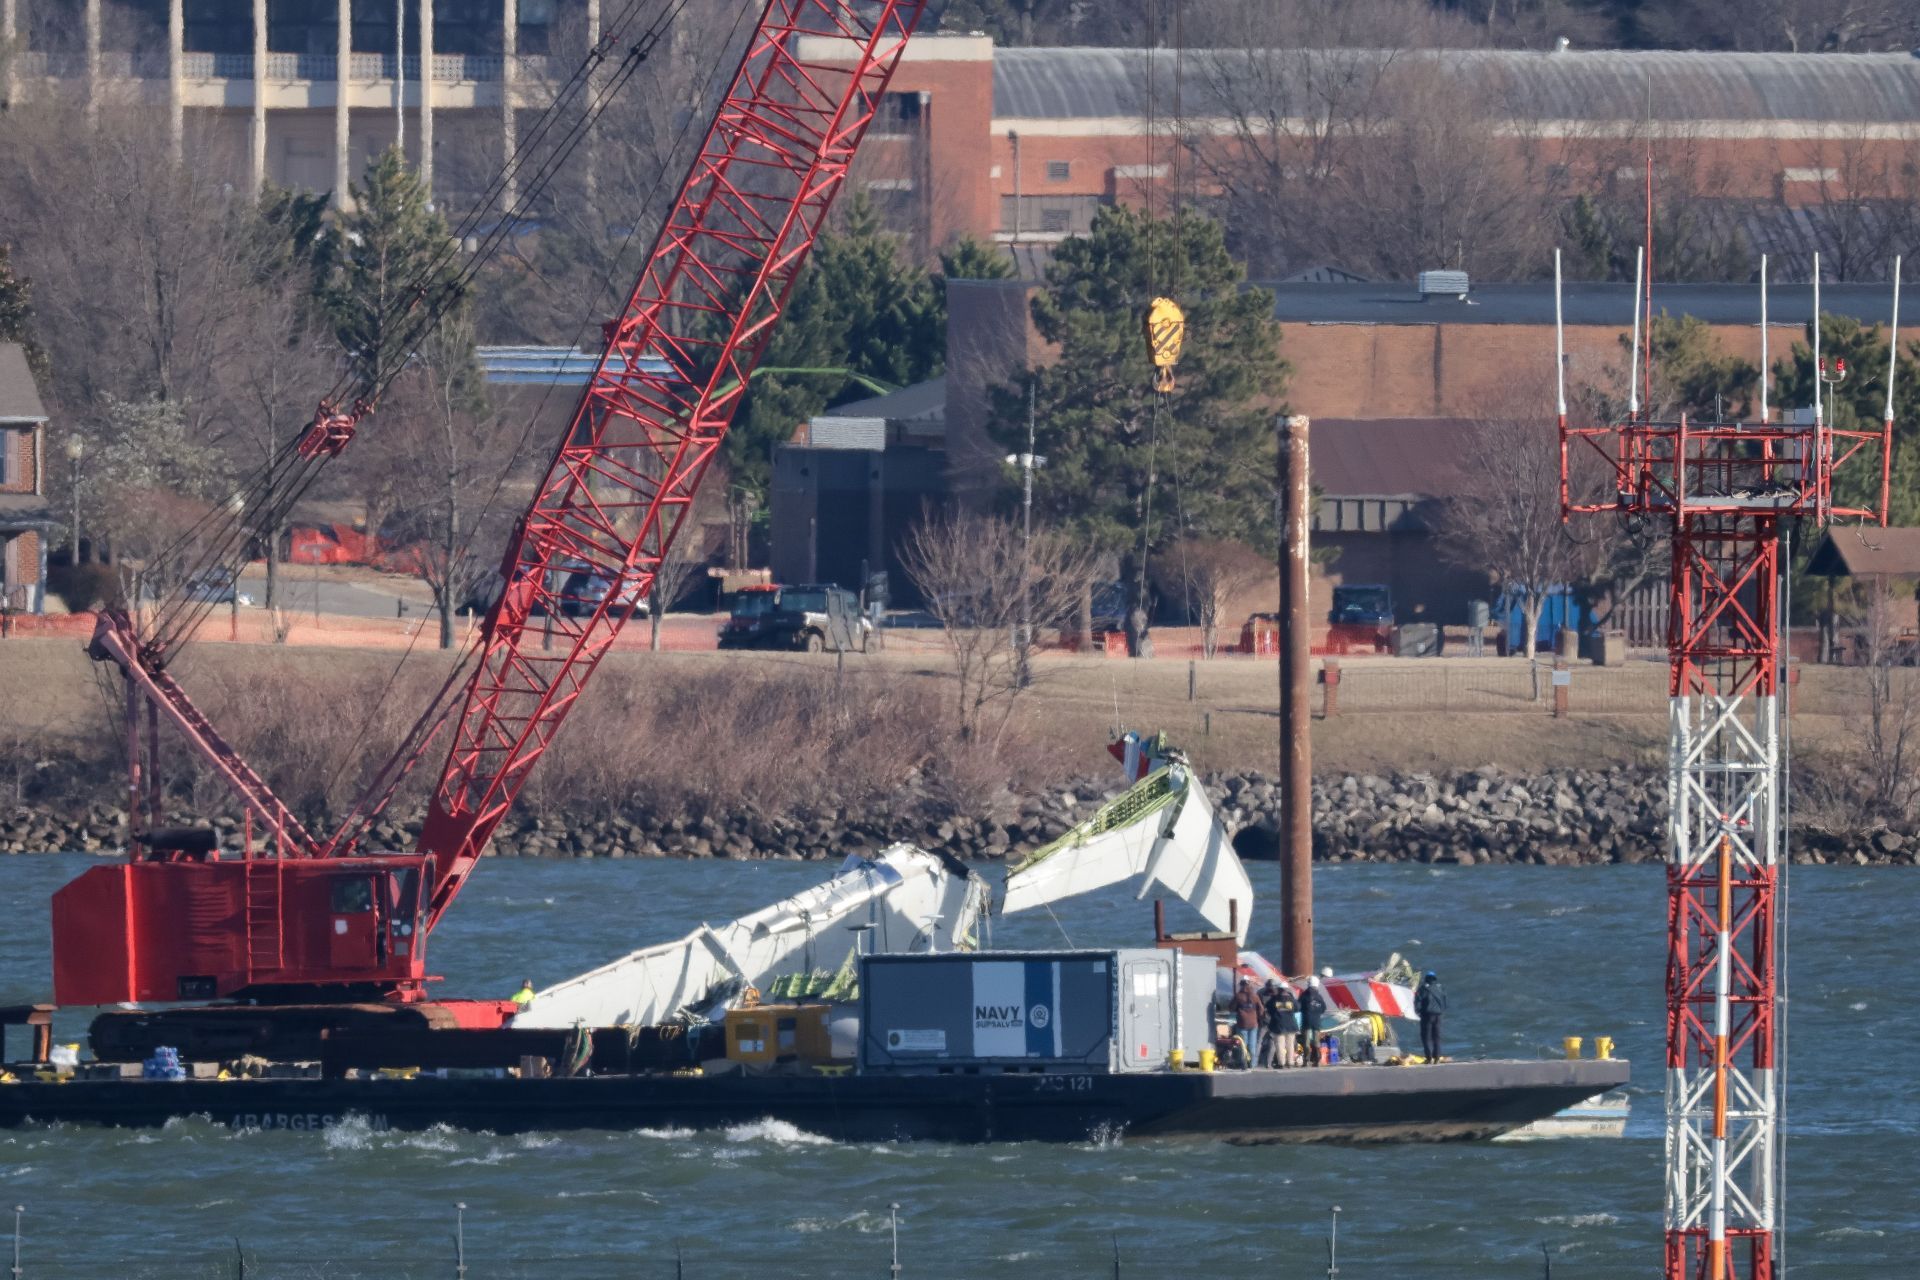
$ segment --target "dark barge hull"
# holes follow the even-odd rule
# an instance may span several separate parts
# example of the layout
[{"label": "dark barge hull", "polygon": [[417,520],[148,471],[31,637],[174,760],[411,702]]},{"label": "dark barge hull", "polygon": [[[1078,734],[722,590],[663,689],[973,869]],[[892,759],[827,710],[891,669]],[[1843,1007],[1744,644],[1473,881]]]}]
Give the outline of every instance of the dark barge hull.
[{"label": "dark barge hull", "polygon": [[1627,1081],[1625,1061],[1475,1061],[1405,1068],[1359,1066],[1279,1071],[1097,1075],[604,1076],[570,1079],[316,1079],[26,1082],[0,1087],[0,1126],[57,1122],[145,1128],[196,1115],[235,1128],[317,1130],[358,1118],[375,1130],[415,1130],[440,1125],[499,1133],[592,1129],[711,1129],[775,1118],[822,1137],[846,1141],[1081,1141],[1105,1135],[1267,1142],[1399,1142],[1485,1139],[1522,1126]]}]

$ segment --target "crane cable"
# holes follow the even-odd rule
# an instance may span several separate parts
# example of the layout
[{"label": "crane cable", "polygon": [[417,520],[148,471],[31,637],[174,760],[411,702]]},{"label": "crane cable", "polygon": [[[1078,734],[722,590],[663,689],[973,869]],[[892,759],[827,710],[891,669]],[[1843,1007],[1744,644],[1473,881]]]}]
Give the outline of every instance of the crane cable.
[{"label": "crane cable", "polygon": [[[514,208],[499,220],[463,270],[442,288],[431,306],[402,332],[402,358],[371,388],[344,375],[325,401],[336,404],[348,390],[359,390],[368,405],[379,397],[508,234],[525,209],[543,194],[556,172],[652,50],[660,34],[686,6],[688,0],[672,0],[650,28],[634,41],[611,83],[559,140]],[[454,234],[450,234],[434,257],[420,267],[409,285],[397,291],[381,315],[382,320],[428,296],[421,282],[433,278],[464,245],[466,234],[492,207],[495,196],[519,170],[581,87],[591,82],[591,72],[618,37],[618,31],[647,0],[631,0],[610,31],[589,54],[538,123],[490,191]],[[266,464],[269,481],[241,499],[243,511],[250,507],[255,516],[280,514],[308,490],[328,455],[302,456],[290,471],[273,478],[271,471],[299,446],[299,436],[283,446]],[[216,602],[177,597],[156,619],[152,650],[165,656],[192,634]],[[209,568],[230,563],[272,520],[247,522],[237,518],[182,576],[186,581]],[[221,512],[218,507],[179,541],[193,540]]]},{"label": "crane cable", "polygon": [[[456,705],[450,696],[487,638],[481,630],[468,641],[447,680],[383,764],[327,846],[332,852],[350,849],[380,817]],[[511,470],[527,446],[558,381],[547,383],[512,453],[503,462],[488,497],[462,545],[461,556],[467,555],[504,487]],[[680,181],[685,177],[682,159],[696,123],[709,124],[704,116],[690,112],[683,115],[667,153],[639,207],[652,208],[671,180]],[[609,269],[575,331],[572,344],[576,346],[593,324],[603,302],[622,282],[614,275],[636,238],[641,220],[631,220],[618,250],[611,256]],[[733,50],[752,5],[739,5],[725,41],[718,46],[694,97],[704,103],[712,94],[722,66],[732,65],[725,52]],[[411,642],[390,675],[377,707],[414,651]],[[671,207],[660,215],[662,221],[671,214]]]},{"label": "crane cable", "polygon": [[[329,455],[301,455],[290,470],[272,474],[298,447],[301,437],[295,437],[271,457],[263,469],[269,477],[248,495],[235,494],[244,512],[253,515],[252,521],[236,517],[182,575],[184,581],[216,565],[227,565],[244,553],[248,544],[277,521],[270,518],[290,508],[310,487]],[[514,225],[516,214],[501,219],[465,269],[444,285],[426,309],[416,313],[410,326],[402,330],[398,346],[405,353],[376,384],[352,387],[344,377],[322,406],[338,403],[342,387],[362,390],[361,403],[370,407],[405,366],[448,309],[463,295],[467,285]],[[177,598],[156,617],[152,650],[167,655],[193,633],[215,602],[205,599]],[[630,57],[607,92],[556,147],[558,160],[568,156],[638,63]],[[429,278],[444,265],[448,254],[464,242],[458,234],[449,236],[438,256],[422,266],[415,279]],[[418,286],[397,291],[382,317],[412,306],[429,295]],[[552,157],[529,186],[523,205],[543,193],[558,165]],[[181,539],[181,543],[194,540],[223,513],[217,507]]]},{"label": "crane cable", "polygon": [[[627,8],[617,15],[604,38],[597,43],[529,129],[495,181],[462,222],[439,247],[434,257],[416,270],[412,278],[393,295],[410,307],[432,277],[475,231],[510,181],[516,181],[529,156],[539,147],[554,124],[571,107],[611,43],[616,43],[619,28],[632,18],[636,9],[647,0],[630,0]],[[495,232],[512,227],[546,187],[546,174],[536,184],[527,186],[515,209],[506,210],[494,228]],[[351,375],[343,375],[324,398],[336,402],[355,385]],[[650,52],[656,33],[672,15],[666,15],[636,41],[636,49],[643,45]],[[196,536],[212,515],[182,536],[164,555]],[[271,457],[261,470],[268,472],[297,441],[297,437]],[[382,321],[401,308],[401,302],[391,300],[379,316]],[[585,117],[575,129],[592,123]]]},{"label": "crane cable", "polygon": [[[594,74],[610,49],[621,43],[621,31],[650,0],[629,0],[526,135],[483,198],[380,313],[379,322],[413,313],[399,337],[400,358],[374,382],[345,373],[324,400],[334,404],[353,391],[370,405],[384,393],[449,309],[465,296],[468,286],[548,187],[624,86],[632,79],[691,0],[665,0],[659,15],[631,43],[611,79],[595,97],[591,93]],[[274,474],[298,448],[303,433],[282,445],[225,504],[218,505],[155,559],[165,561],[201,537],[224,516],[232,522],[179,576],[183,585],[212,567],[228,564],[309,489],[328,456],[301,457],[290,470]],[[514,203],[487,230],[461,270],[430,294],[426,285],[459,254],[512,182],[517,183],[530,158],[584,94],[585,106],[544,157]],[[167,657],[189,638],[217,602],[176,591],[176,597],[156,612],[148,650]]]},{"label": "crane cable", "polygon": [[[1148,309],[1159,295],[1155,242],[1155,143],[1158,126],[1157,90],[1158,0],[1146,0],[1144,35],[1146,47],[1145,98],[1145,122],[1146,186],[1144,194]],[[1134,602],[1124,628],[1135,651],[1129,656],[1142,657],[1146,628],[1134,626],[1133,613],[1137,609],[1143,619],[1147,617],[1147,586],[1149,553],[1151,542],[1152,501],[1157,455],[1158,423],[1164,395],[1156,386],[1148,412],[1148,455],[1146,480],[1143,494],[1138,564],[1133,594]]]}]

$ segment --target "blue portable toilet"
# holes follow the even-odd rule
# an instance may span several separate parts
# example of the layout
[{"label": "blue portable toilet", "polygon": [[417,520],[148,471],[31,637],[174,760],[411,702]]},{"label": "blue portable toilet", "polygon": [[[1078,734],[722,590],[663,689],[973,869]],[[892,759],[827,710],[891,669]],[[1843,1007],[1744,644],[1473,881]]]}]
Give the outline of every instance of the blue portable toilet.
[{"label": "blue portable toilet", "polygon": [[[1570,586],[1558,585],[1548,591],[1543,601],[1536,634],[1536,648],[1540,651],[1551,651],[1558,631],[1564,627],[1578,631],[1591,624],[1591,619],[1582,608]],[[1505,618],[1508,654],[1524,651],[1525,619],[1519,592],[1504,592],[1496,605],[1495,614]]]}]

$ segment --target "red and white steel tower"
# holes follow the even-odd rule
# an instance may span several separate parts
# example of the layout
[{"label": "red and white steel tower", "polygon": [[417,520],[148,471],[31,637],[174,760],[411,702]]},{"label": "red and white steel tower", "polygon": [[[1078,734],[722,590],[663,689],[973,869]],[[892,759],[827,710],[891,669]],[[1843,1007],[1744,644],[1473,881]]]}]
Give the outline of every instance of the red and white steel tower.
[{"label": "red and white steel tower", "polygon": [[[1629,412],[1623,421],[1591,427],[1568,424],[1559,259],[1556,253],[1556,334],[1562,513],[1607,512],[1662,522],[1671,542],[1667,909],[1665,1274],[1672,1280],[1773,1280],[1778,1262],[1780,1112],[1777,963],[1786,788],[1782,744],[1789,538],[1794,527],[1846,519],[1885,524],[1888,509],[1898,314],[1898,262],[1885,416],[1878,428],[1843,429],[1825,419],[1817,389],[1804,421],[1774,421],[1767,402],[1765,262],[1761,287],[1762,369],[1757,422],[1729,424],[1656,419],[1641,384],[1641,306],[1649,294],[1636,270],[1635,349]],[[1813,362],[1820,369],[1818,258],[1813,287]]]}]

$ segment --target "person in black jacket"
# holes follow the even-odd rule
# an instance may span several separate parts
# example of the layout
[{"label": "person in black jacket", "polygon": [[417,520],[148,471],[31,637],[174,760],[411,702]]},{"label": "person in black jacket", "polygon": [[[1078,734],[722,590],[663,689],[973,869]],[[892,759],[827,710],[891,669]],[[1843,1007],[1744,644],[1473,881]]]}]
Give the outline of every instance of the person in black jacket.
[{"label": "person in black jacket", "polygon": [[1269,980],[1263,995],[1263,1003],[1266,1015],[1266,1029],[1263,1039],[1263,1066],[1288,1067],[1293,1065],[1296,1042],[1299,1030],[1298,1001],[1292,989],[1278,979]]},{"label": "person in black jacket", "polygon": [[1305,1060],[1309,1065],[1316,1066],[1321,1065],[1321,1053],[1320,1036],[1323,1016],[1328,1006],[1318,975],[1308,978],[1308,985],[1301,991],[1299,999],[1299,1011]]},{"label": "person in black jacket", "polygon": [[1441,1023],[1448,1004],[1445,993],[1435,971],[1427,971],[1415,993],[1414,1005],[1419,1021],[1424,1060],[1429,1064],[1438,1062],[1441,1057]]}]

